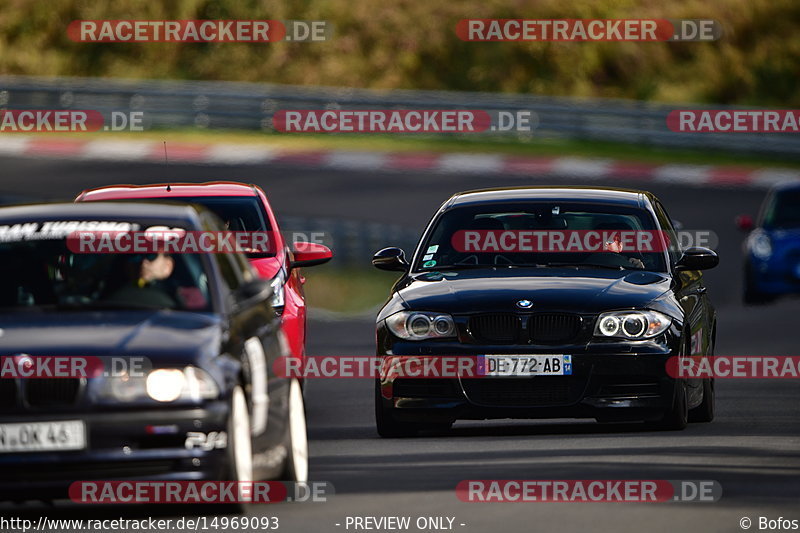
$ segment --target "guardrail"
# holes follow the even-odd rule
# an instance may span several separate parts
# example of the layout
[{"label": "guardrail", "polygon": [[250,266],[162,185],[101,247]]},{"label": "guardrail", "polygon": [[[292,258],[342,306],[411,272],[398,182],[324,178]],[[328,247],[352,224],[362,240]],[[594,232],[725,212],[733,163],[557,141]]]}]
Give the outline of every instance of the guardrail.
[{"label": "guardrail", "polygon": [[[675,109],[741,109],[727,106],[665,105],[614,99],[574,99],[530,95],[436,91],[383,91],[326,87],[312,87],[230,82],[127,80],[73,78],[44,78],[0,76],[0,109],[91,109],[106,113],[113,111],[143,111],[145,128],[238,129],[272,131],[272,119],[275,111],[291,109],[480,109],[488,111],[533,111],[538,118],[538,126],[533,132],[493,131],[456,135],[461,139],[508,140],[510,136],[529,143],[542,138],[554,138],[591,141],[612,141],[645,146],[705,149],[790,156],[800,155],[800,135],[739,133],[718,134],[673,132],[666,127],[666,115]],[[434,134],[412,134],[423,137]]]},{"label": "guardrail", "polygon": [[282,233],[287,240],[317,242],[330,247],[334,252],[334,258],[330,265],[334,267],[353,267],[370,268],[371,258],[376,251],[388,246],[397,246],[403,248],[410,260],[422,230],[422,227],[417,231],[402,225],[377,223],[331,218],[294,217],[286,216],[279,219]]}]

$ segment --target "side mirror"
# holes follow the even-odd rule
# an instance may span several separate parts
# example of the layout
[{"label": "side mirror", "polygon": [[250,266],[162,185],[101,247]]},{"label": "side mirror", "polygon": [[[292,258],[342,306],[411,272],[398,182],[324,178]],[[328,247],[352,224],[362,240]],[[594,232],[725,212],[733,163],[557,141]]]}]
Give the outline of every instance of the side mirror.
[{"label": "side mirror", "polygon": [[719,262],[719,258],[716,252],[710,249],[701,247],[693,247],[685,250],[683,254],[676,264],[676,270],[680,271],[691,270],[704,270],[713,268],[717,266]]},{"label": "side mirror", "polygon": [[753,218],[749,215],[743,214],[736,217],[735,222],[738,228],[742,231],[748,232],[752,230],[754,226]]},{"label": "side mirror", "polygon": [[405,253],[402,249],[395,247],[388,247],[390,248],[385,248],[375,253],[372,260],[372,266],[381,270],[406,272],[411,267],[405,257]]},{"label": "side mirror", "polygon": [[333,255],[331,250],[326,246],[320,244],[308,242],[297,242],[292,245],[292,251],[293,259],[290,264],[290,268],[307,267],[318,265],[330,261]]}]

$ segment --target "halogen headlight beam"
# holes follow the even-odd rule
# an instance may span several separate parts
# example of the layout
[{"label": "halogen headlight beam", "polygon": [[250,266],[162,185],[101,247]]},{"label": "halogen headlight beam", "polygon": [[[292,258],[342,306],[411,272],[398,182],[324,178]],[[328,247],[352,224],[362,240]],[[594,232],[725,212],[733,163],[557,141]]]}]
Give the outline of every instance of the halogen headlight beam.
[{"label": "halogen headlight beam", "polygon": [[659,335],[668,329],[672,321],[671,317],[659,312],[650,310],[615,311],[603,313],[599,316],[594,329],[594,336],[604,338],[619,338],[635,340],[652,338]]},{"label": "halogen headlight beam", "polygon": [[401,311],[386,318],[385,322],[391,332],[400,338],[410,340],[422,340],[436,338],[451,338],[456,337],[455,323],[451,315],[440,313],[413,311]]}]

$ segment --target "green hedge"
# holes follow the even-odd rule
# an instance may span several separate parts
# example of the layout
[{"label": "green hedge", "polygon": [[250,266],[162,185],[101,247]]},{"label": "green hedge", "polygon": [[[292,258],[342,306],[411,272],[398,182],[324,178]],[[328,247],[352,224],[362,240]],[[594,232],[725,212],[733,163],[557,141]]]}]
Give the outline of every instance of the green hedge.
[{"label": "green hedge", "polygon": [[[553,95],[619,97],[663,101],[688,101],[788,107],[800,105],[797,79],[800,74],[800,3],[796,0],[571,0],[461,0],[454,2],[431,0],[293,0],[278,2],[251,0],[131,0],[104,3],[87,0],[4,0],[0,5],[0,73],[11,74],[229,80],[377,88],[444,89],[532,93]],[[455,24],[462,18],[709,18],[721,21],[726,35],[713,43],[464,43],[455,36]],[[68,22],[77,19],[327,19],[335,25],[334,39],[324,43],[212,44],[87,44],[71,42],[65,35]]]}]

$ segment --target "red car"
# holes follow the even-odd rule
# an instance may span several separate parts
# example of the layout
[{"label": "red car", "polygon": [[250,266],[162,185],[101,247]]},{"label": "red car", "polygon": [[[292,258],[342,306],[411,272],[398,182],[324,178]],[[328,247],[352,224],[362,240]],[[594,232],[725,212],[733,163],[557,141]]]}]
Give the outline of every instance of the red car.
[{"label": "red car", "polygon": [[147,199],[158,199],[199,204],[213,212],[226,222],[230,231],[269,232],[274,241],[270,248],[278,253],[250,254],[249,260],[261,277],[272,281],[274,291],[273,306],[282,316],[282,328],[291,355],[302,358],[305,354],[306,320],[306,307],[303,289],[305,280],[298,267],[316,265],[329,261],[332,256],[331,250],[324,245],[313,243],[285,243],[273,212],[264,191],[255,185],[221,181],[196,184],[185,183],[157,184],[139,186],[131,185],[108,186],[84,191],[76,198],[76,202]]}]

